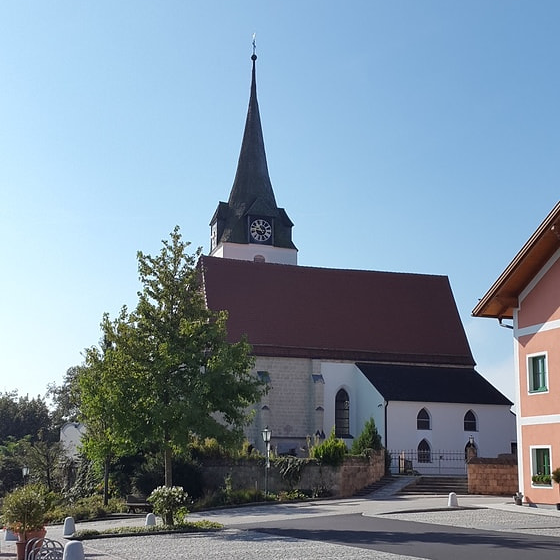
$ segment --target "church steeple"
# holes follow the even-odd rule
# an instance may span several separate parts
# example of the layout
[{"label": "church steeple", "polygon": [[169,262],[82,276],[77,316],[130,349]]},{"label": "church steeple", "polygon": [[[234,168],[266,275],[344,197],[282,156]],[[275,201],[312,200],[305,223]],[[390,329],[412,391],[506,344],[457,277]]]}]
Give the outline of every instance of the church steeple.
[{"label": "church steeple", "polygon": [[278,209],[269,175],[256,90],[256,65],[257,55],[252,54],[252,75],[250,97],[243,138],[234,182],[231,190],[228,204],[240,211],[248,211],[247,204],[257,204],[263,211],[276,214]]},{"label": "church steeple", "polygon": [[241,148],[234,180],[227,203],[221,201],[211,221],[211,255],[244,260],[261,260],[291,264],[297,264],[297,250],[291,239],[291,230],[293,226],[284,209],[278,207],[269,175],[257,97],[256,78],[256,61],[255,46],[253,42],[252,75],[249,104]]}]

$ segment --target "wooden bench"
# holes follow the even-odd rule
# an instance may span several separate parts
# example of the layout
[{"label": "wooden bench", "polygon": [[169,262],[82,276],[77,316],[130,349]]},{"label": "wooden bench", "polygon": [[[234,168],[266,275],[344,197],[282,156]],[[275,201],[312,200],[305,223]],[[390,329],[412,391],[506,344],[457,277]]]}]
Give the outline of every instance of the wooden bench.
[{"label": "wooden bench", "polygon": [[137,510],[150,512],[152,509],[152,504],[146,501],[146,498],[142,496],[127,495],[125,504],[129,513],[137,513]]}]

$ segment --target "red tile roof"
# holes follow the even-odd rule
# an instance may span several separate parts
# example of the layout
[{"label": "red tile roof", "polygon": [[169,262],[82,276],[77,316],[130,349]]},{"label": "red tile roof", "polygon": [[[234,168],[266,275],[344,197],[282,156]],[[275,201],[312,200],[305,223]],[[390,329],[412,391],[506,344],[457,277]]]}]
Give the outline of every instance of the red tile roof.
[{"label": "red tile roof", "polygon": [[428,275],[318,268],[224,259],[204,256],[200,261],[207,304],[211,310],[225,310],[229,311],[228,336],[233,342],[246,334],[256,356],[283,356],[360,361],[391,361],[475,365],[447,277]]}]

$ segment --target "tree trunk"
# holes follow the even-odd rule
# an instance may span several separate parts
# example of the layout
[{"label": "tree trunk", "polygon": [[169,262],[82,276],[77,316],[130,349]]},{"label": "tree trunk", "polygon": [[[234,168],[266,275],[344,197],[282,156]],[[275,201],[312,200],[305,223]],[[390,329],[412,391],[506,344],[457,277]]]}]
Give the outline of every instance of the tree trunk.
[{"label": "tree trunk", "polygon": [[109,481],[110,459],[110,455],[106,455],[104,462],[104,467],[103,490],[103,505],[106,506],[108,505],[109,495]]},{"label": "tree trunk", "polygon": [[[165,486],[170,488],[173,484],[172,479],[172,450],[169,444],[165,444],[164,453],[165,475]],[[173,515],[172,511],[166,511],[164,514],[164,524],[171,527],[174,523]]]},{"label": "tree trunk", "polygon": [[164,450],[164,455],[165,477],[165,486],[170,487],[173,485],[172,476],[172,450],[170,446],[166,443]]}]

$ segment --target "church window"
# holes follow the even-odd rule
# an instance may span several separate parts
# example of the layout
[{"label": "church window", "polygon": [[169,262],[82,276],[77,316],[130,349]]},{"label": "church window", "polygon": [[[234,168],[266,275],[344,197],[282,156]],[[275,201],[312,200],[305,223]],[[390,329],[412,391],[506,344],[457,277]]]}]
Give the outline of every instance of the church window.
[{"label": "church window", "polygon": [[340,389],[336,395],[335,404],[335,435],[338,437],[350,437],[350,417],[349,413],[350,409],[349,397],[347,392],[343,389]]},{"label": "church window", "polygon": [[418,453],[418,463],[431,463],[431,449],[429,444],[425,438],[419,444],[417,449]]},{"label": "church window", "polygon": [[468,410],[470,411],[467,411],[464,417],[464,431],[475,432],[477,431],[477,420],[475,415],[472,410]]},{"label": "church window", "polygon": [[257,377],[258,375],[260,381],[267,384],[270,383],[270,376],[268,372],[266,371],[257,371]]},{"label": "church window", "polygon": [[431,430],[431,420],[430,416],[428,412],[424,407],[418,412],[417,419],[417,430]]}]

